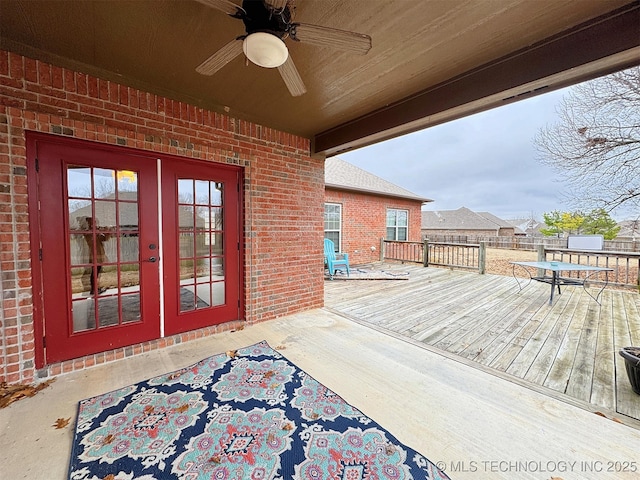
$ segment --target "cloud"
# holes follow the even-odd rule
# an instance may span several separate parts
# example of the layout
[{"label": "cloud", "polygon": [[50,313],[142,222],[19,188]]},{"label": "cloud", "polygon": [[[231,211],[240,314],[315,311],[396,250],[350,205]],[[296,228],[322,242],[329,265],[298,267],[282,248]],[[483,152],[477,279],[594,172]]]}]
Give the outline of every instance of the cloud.
[{"label": "cloud", "polygon": [[556,121],[556,107],[566,90],[561,90],[427,129],[341,155],[343,159],[415,193],[436,200],[424,207],[430,210],[449,210],[464,206],[477,211],[487,211],[504,218],[526,217],[534,213],[539,219],[545,211],[570,209],[563,203],[561,193],[563,187],[552,170],[537,161],[532,139],[542,127]]}]

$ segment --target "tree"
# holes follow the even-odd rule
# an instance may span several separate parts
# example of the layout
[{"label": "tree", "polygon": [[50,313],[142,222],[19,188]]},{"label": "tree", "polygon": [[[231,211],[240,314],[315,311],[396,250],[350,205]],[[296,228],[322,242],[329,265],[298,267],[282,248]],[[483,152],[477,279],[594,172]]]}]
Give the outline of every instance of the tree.
[{"label": "tree", "polygon": [[555,236],[560,237],[562,233],[561,222],[561,213],[558,211],[554,211],[549,213],[543,213],[543,219],[548,228],[540,228],[540,232],[545,236]]},{"label": "tree", "polygon": [[580,213],[576,212],[571,213],[567,212],[552,211],[552,212],[543,214],[544,223],[550,228],[541,228],[540,231],[544,236],[555,236],[560,237],[564,234],[576,234],[580,232],[580,229],[585,219]]},{"label": "tree", "polygon": [[582,234],[601,234],[607,240],[611,240],[615,238],[620,231],[621,227],[617,225],[616,221],[612,219],[606,210],[601,208],[593,210],[584,217],[584,221],[581,227]]},{"label": "tree", "polygon": [[604,209],[609,213],[621,207],[637,212],[640,205],[640,67],[635,67],[572,87],[557,108],[559,119],[557,124],[542,128],[535,137],[534,144],[539,154],[539,161],[553,168],[569,187],[566,194],[575,206]]},{"label": "tree", "polygon": [[620,226],[612,219],[606,210],[601,209],[595,209],[586,214],[579,212],[564,212],[554,211],[543,214],[543,219],[548,228],[541,228],[540,231],[544,236],[555,236],[560,237],[564,235],[579,234],[598,234],[603,235],[604,239],[609,240],[615,238],[620,230]]}]

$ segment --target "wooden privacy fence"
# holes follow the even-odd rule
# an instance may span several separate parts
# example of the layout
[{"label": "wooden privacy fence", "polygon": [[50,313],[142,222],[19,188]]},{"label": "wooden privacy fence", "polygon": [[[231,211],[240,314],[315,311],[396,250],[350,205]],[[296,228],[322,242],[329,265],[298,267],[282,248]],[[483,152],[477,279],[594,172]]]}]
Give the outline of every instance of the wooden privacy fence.
[{"label": "wooden privacy fence", "polygon": [[440,242],[431,242],[427,240],[423,242],[393,241],[381,239],[380,250],[380,261],[389,260],[407,262],[422,263],[425,267],[432,266],[442,266],[453,268],[476,270],[483,275],[486,270],[486,247],[484,243],[477,244],[467,244]]}]

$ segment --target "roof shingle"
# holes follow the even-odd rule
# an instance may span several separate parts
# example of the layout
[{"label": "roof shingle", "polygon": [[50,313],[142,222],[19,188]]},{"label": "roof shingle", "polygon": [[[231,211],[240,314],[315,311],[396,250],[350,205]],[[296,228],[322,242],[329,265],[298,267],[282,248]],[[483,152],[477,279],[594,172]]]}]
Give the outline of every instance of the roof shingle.
[{"label": "roof shingle", "polygon": [[325,164],[325,187],[339,189],[356,191],[380,195],[404,198],[425,202],[431,202],[431,199],[425,198],[366,171],[337,157],[331,157],[326,159]]}]

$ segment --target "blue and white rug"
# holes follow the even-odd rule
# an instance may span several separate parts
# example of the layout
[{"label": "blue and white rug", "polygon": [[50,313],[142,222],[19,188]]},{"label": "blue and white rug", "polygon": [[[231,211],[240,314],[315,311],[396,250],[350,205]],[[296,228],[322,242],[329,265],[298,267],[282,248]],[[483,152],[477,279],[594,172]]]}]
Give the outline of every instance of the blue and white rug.
[{"label": "blue and white rug", "polygon": [[387,431],[289,361],[265,342],[210,357],[189,367],[80,402],[69,471],[69,480],[112,480],[217,479],[221,480],[294,479],[386,480],[409,479],[449,479],[437,467],[421,454],[403,445]]}]

